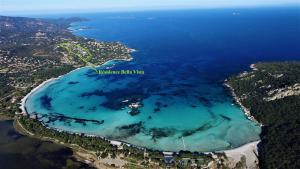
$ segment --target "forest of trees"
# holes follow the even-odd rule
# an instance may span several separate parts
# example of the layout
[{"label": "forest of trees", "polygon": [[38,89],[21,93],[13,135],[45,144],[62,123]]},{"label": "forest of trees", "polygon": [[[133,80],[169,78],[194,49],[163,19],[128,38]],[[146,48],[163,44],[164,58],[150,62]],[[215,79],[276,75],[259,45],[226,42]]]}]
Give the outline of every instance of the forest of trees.
[{"label": "forest of trees", "polygon": [[265,168],[271,169],[275,168],[280,169],[295,169],[300,168],[300,100],[300,96],[296,94],[271,101],[267,101],[263,98],[268,96],[268,92],[272,90],[280,89],[297,84],[300,84],[300,62],[285,62],[283,63],[259,63],[255,65],[255,70],[246,74],[232,77],[228,80],[228,84],[233,88],[235,93],[245,107],[249,109],[251,113],[259,122],[263,124],[261,136],[261,142],[258,146],[259,150],[259,157],[260,167],[264,169]]},{"label": "forest of trees", "polygon": [[[61,132],[51,129],[46,128],[37,120],[30,118],[26,116],[21,116],[19,121],[25,128],[31,132],[36,134],[36,136],[41,137],[49,137],[60,141],[69,144],[74,144],[78,145],[84,149],[93,151],[101,158],[105,158],[109,156],[112,158],[115,158],[117,154],[124,154],[125,158],[139,162],[147,161],[147,158],[144,157],[144,150],[124,145],[123,144],[123,149],[118,149],[118,147],[110,144],[110,142],[98,137],[88,137],[83,135],[77,134],[72,134],[63,131]],[[162,152],[158,152],[149,150],[148,152],[150,158],[158,163],[163,166],[164,165],[164,157]]]}]

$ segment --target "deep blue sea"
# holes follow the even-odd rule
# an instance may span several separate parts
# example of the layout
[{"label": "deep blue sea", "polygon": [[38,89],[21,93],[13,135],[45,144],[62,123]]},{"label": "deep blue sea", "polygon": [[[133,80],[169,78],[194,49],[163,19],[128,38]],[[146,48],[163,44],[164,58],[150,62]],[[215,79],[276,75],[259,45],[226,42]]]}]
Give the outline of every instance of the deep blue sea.
[{"label": "deep blue sea", "polygon": [[[75,15],[89,19],[87,22],[74,23],[70,29],[77,35],[96,39],[100,41],[118,41],[138,51],[132,54],[134,59],[130,61],[112,61],[98,68],[117,70],[127,69],[134,70],[138,69],[146,71],[144,75],[99,75],[89,68],[83,68],[72,72],[56,80],[49,83],[30,95],[26,103],[27,110],[31,113],[39,113],[39,119],[48,126],[73,132],[79,132],[107,137],[111,139],[124,141],[140,146],[159,150],[172,151],[186,150],[195,151],[211,151],[229,149],[259,139],[260,127],[254,122],[247,119],[240,107],[234,104],[233,99],[223,85],[224,80],[230,76],[249,69],[249,65],[256,62],[267,61],[300,60],[300,8],[253,8],[251,9],[227,9],[136,12],[112,13],[99,13]],[[133,115],[129,104],[137,104],[141,105]]]}]

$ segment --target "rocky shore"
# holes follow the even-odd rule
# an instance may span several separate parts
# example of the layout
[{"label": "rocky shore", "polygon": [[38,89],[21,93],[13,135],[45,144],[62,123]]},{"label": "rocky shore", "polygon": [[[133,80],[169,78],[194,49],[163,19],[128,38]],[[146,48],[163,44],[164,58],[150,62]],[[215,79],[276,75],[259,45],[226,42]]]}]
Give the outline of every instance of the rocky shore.
[{"label": "rocky shore", "polygon": [[244,106],[242,104],[240,100],[240,98],[238,98],[234,92],[234,90],[229,84],[225,82],[224,85],[229,88],[234,99],[236,103],[240,106],[247,117],[248,119],[253,121],[261,125],[259,126],[261,126],[263,125],[259,123],[254,117],[253,115],[252,117],[250,110]]},{"label": "rocky shore", "polygon": [[[240,106],[247,117],[248,119],[253,121],[257,123],[262,127],[263,125],[257,121],[253,115],[251,115],[251,113],[249,109],[244,106],[241,102],[241,100],[235,93],[233,87],[228,84],[228,80],[226,79],[224,83],[224,87],[225,86],[230,90],[231,94],[234,99],[235,103],[236,103]],[[257,70],[257,68],[255,68],[255,64],[251,64],[250,67],[253,70]]]}]

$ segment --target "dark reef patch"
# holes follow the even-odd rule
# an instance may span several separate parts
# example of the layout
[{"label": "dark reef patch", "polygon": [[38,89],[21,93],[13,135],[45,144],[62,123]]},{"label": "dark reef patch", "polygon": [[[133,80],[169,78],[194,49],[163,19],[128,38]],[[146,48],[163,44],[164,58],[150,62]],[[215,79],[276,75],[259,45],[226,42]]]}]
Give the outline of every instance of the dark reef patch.
[{"label": "dark reef patch", "polygon": [[131,116],[134,116],[140,114],[140,110],[136,108],[134,108],[132,109],[128,112]]},{"label": "dark reef patch", "polygon": [[51,104],[52,98],[47,95],[45,95],[40,98],[41,104],[41,105],[47,109],[47,110],[51,110],[52,106]]},{"label": "dark reef patch", "polygon": [[153,110],[155,113],[160,111],[162,109],[160,108],[165,108],[169,106],[166,104],[161,103],[160,101],[156,101],[155,104],[155,108]]},{"label": "dark reef patch", "polygon": [[174,135],[176,133],[176,129],[172,128],[151,128],[147,134],[152,136],[152,138],[155,142],[158,139],[165,137],[168,137]]},{"label": "dark reef patch", "polygon": [[139,133],[144,129],[143,124],[143,123],[141,120],[140,122],[127,125],[124,125],[116,128],[119,130],[120,134],[120,138],[127,138],[135,135]]},{"label": "dark reef patch", "polygon": [[92,111],[96,111],[96,107],[94,106],[92,107],[91,107],[87,110]]},{"label": "dark reef patch", "polygon": [[120,110],[125,108],[128,104],[124,102],[123,102],[120,100],[107,100],[109,101],[105,101],[105,102],[100,104],[100,105],[105,107],[106,108],[113,110]]},{"label": "dark reef patch", "polygon": [[221,116],[224,120],[231,121],[231,118],[228,117],[223,115],[220,115],[220,118]]},{"label": "dark reef patch", "polygon": [[155,101],[155,105],[158,107],[161,107],[162,105],[162,103],[158,101],[156,103]]},{"label": "dark reef patch", "polygon": [[198,132],[204,131],[210,129],[212,127],[214,127],[208,123],[205,124],[195,129],[189,130],[187,130],[182,133],[182,137],[185,137],[190,136]]},{"label": "dark reef patch", "polygon": [[145,98],[149,97],[149,94],[144,93],[142,90],[138,89],[131,88],[129,89],[121,89],[115,90],[108,92],[103,93],[103,95],[108,99],[103,103],[100,105],[103,106],[109,109],[115,110],[119,110],[123,109],[133,103],[135,103],[139,102],[141,107],[143,106],[142,102]]},{"label": "dark reef patch", "polygon": [[77,84],[80,82],[76,81],[75,82],[73,81],[67,83],[70,85]]},{"label": "dark reef patch", "polygon": [[51,123],[56,121],[60,121],[66,123],[66,124],[70,123],[69,124],[73,121],[73,122],[83,124],[81,125],[86,125],[87,122],[91,122],[95,124],[100,125],[104,123],[104,120],[93,120],[78,118],[69,117],[62,115],[64,114],[56,113],[49,113],[49,115],[43,116],[45,117],[47,116],[48,120],[48,121],[44,123]]},{"label": "dark reef patch", "polygon": [[197,98],[200,102],[201,103],[205,106],[208,107],[212,107],[212,104],[210,100],[206,98],[201,96],[197,96]]},{"label": "dark reef patch", "polygon": [[215,119],[216,117],[215,113],[210,109],[208,109],[208,112],[211,117]]},{"label": "dark reef patch", "polygon": [[91,69],[87,71],[84,75],[88,77],[94,77],[98,78],[99,77],[99,73],[98,75],[94,70]]},{"label": "dark reef patch", "polygon": [[104,93],[101,89],[101,91],[97,89],[97,90],[90,92],[85,92],[80,95],[80,97],[84,97],[97,96],[103,96],[104,94]]},{"label": "dark reef patch", "polygon": [[124,125],[118,128],[123,130],[124,129],[125,130],[134,128],[139,127],[141,127],[143,123],[142,122],[141,120],[140,122],[127,125]]}]

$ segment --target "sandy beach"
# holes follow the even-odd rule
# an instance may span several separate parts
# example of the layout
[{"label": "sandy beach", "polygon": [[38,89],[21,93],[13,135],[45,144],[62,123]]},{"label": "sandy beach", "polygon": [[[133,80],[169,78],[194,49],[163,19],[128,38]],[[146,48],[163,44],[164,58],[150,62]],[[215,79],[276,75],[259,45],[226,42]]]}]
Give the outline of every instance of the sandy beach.
[{"label": "sandy beach", "polygon": [[[232,165],[234,164],[234,165],[241,160],[241,159],[244,155],[246,159],[246,164],[248,168],[257,168],[258,162],[258,150],[257,146],[260,141],[259,139],[258,141],[254,141],[241,146],[240,147],[228,150],[220,151],[221,152],[225,153],[231,162]],[[240,100],[235,93],[233,88],[227,83],[227,81],[226,79],[224,85],[229,88],[232,95],[236,103],[240,106],[247,117],[248,119],[253,121],[257,123],[262,127],[263,125],[256,120],[254,116],[252,116],[250,110],[243,106]],[[255,64],[251,64],[250,67],[253,70],[257,70],[255,66]],[[230,166],[233,167],[235,167],[234,166]]]},{"label": "sandy beach", "polygon": [[[261,140],[257,141],[254,141],[233,149],[221,151],[217,151],[216,153],[225,153],[229,160],[231,165],[234,165],[241,160],[241,159],[244,155],[246,159],[246,164],[248,168],[255,168],[256,165],[257,167],[258,159],[258,153],[257,145],[260,141]],[[21,100],[21,104],[20,109],[22,110],[22,114],[24,115],[28,115],[25,104],[29,96],[43,87],[47,84],[51,83],[57,80],[63,76],[65,75],[62,75],[56,78],[51,78],[43,82],[33,89]],[[224,83],[225,86],[229,88],[235,100],[243,110],[245,114],[249,119],[258,123],[252,115],[251,115],[249,110],[242,105],[239,99],[234,92],[233,88],[228,84]],[[94,159],[94,164],[96,160],[94,154],[90,152],[87,159],[85,160],[89,160]],[[99,66],[104,66],[110,62],[113,61],[120,61],[123,59],[114,59],[106,62]],[[81,159],[85,157],[82,153],[83,150],[80,151],[81,153],[78,152],[76,147],[75,151],[77,151],[79,156]],[[84,67],[81,67],[73,70],[68,73],[70,73],[79,69],[86,68],[88,68],[88,66]],[[105,167],[98,161],[96,165],[98,167]],[[109,141],[113,144],[114,140],[109,140],[105,138],[102,138]],[[122,61],[128,61],[132,60],[132,58],[130,59],[125,59]],[[211,154],[209,153],[215,154],[211,152],[205,152],[209,154]],[[110,164],[112,160],[105,159],[108,160]],[[129,144],[119,141],[118,142],[126,144]],[[94,135],[90,136],[93,137],[97,137]],[[71,146],[72,149],[75,146]],[[90,157],[94,155],[94,158]],[[124,164],[124,162],[123,162],[119,164]],[[75,133],[78,134],[82,134],[80,133]],[[131,145],[135,147],[137,146]],[[105,162],[105,160],[103,161],[101,162]]]},{"label": "sandy beach", "polygon": [[232,166],[229,167],[234,167],[237,162],[241,161],[241,158],[244,156],[246,160],[246,164],[247,168],[252,169],[257,168],[258,162],[258,151],[257,146],[260,141],[254,141],[237,148],[229,150],[223,151],[226,155],[229,160],[229,161]]},{"label": "sandy beach", "polygon": [[[21,99],[20,107],[18,107],[22,110],[22,114],[24,115],[28,115],[28,112],[27,112],[25,104],[29,96],[41,88],[45,85],[56,80],[57,80],[63,76],[65,75],[61,75],[55,78],[51,78],[43,82],[36,87],[31,90],[25,97]],[[77,68],[69,72],[70,73],[79,69],[80,69],[82,68]]]},{"label": "sandy beach", "polygon": [[[22,113],[20,114],[27,115],[28,115],[28,113],[26,109],[25,104],[29,96],[40,89],[41,88],[47,84],[53,82],[57,80],[63,76],[66,75],[66,74],[62,75],[61,75],[55,78],[51,78],[43,82],[36,87],[31,90],[25,97],[21,99],[20,107],[19,107],[22,111]],[[104,66],[110,62],[113,61],[130,61],[134,58],[131,58],[127,59],[115,59],[109,60],[98,66],[96,67]],[[84,66],[86,67],[80,67],[73,70],[67,73],[68,74],[78,70],[81,69],[85,68],[89,68],[89,66]]]},{"label": "sandy beach", "polygon": [[25,97],[21,99],[20,107],[19,107],[22,111],[22,113],[20,114],[27,115],[28,115],[28,113],[26,109],[25,104],[29,96],[33,93],[38,90],[46,84],[56,80],[57,79],[59,78],[52,78],[50,79],[49,79],[43,82],[39,85],[30,91]]}]

